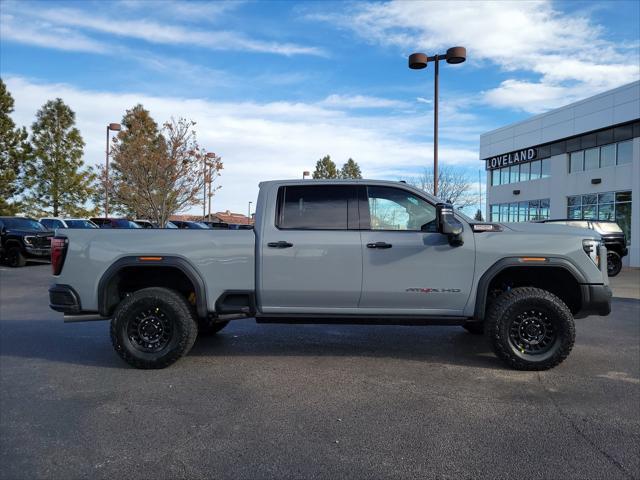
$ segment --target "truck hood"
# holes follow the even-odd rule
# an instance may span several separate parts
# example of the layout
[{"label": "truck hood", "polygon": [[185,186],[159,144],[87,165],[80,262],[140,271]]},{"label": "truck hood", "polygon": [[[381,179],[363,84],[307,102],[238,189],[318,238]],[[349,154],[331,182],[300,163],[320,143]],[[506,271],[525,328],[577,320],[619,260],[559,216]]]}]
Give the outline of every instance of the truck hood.
[{"label": "truck hood", "polygon": [[53,236],[55,232],[51,231],[32,230],[24,229],[7,229],[5,233],[20,236],[31,236],[46,237]]},{"label": "truck hood", "polygon": [[601,235],[593,230],[570,226],[553,224],[541,223],[519,222],[515,223],[500,223],[504,228],[515,232],[524,233],[533,235],[538,234],[559,234],[579,236],[584,239],[601,239]]}]

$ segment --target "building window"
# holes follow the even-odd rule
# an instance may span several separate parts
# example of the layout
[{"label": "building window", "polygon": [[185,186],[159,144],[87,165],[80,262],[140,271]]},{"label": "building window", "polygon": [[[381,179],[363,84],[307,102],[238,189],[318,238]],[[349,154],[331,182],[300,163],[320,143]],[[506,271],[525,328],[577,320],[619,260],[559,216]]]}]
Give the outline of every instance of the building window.
[{"label": "building window", "polygon": [[632,162],[632,141],[626,141],[617,144],[617,165],[628,164]]},{"label": "building window", "polygon": [[598,147],[577,151],[570,153],[569,166],[569,172],[571,173],[631,163],[632,159],[632,140],[616,143],[612,143]]},{"label": "building window", "polygon": [[631,224],[631,191],[620,191],[618,192],[607,192],[596,194],[575,195],[567,197],[567,218],[583,220],[584,219],[616,221],[626,235],[627,243],[630,244]]},{"label": "building window", "polygon": [[498,204],[494,204],[490,206],[491,221],[498,222],[522,222],[549,219],[550,199],[542,199],[540,200],[535,200],[519,202]]}]

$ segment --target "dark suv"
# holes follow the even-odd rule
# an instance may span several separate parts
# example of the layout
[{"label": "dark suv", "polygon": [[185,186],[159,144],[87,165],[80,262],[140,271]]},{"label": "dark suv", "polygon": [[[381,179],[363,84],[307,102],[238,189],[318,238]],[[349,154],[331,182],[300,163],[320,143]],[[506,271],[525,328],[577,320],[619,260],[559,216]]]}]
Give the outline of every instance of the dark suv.
[{"label": "dark suv", "polygon": [[556,219],[554,220],[542,220],[541,223],[554,223],[594,230],[600,234],[607,250],[607,264],[608,276],[611,277],[618,275],[622,267],[622,258],[628,254],[628,250],[626,241],[626,237],[623,231],[617,223],[613,221],[597,220],[557,219]]},{"label": "dark suv", "polygon": [[5,262],[11,267],[21,267],[25,265],[27,261],[50,262],[51,248],[50,244],[53,233],[40,224],[37,220],[23,217],[0,217],[0,259]]}]

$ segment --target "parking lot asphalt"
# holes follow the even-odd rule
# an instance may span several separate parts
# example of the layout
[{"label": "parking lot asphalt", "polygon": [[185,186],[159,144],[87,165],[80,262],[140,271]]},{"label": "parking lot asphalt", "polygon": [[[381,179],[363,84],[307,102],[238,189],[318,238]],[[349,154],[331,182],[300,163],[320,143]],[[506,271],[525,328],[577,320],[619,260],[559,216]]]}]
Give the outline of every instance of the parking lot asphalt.
[{"label": "parking lot asphalt", "polygon": [[129,368],[111,349],[107,322],[64,324],[61,315],[48,309],[49,266],[31,266],[13,270],[0,266],[0,479],[151,478],[400,478],[621,479],[640,478],[640,300],[614,298],[612,315],[577,320],[577,342],[571,356],[557,368],[543,373],[511,371],[493,356],[484,338],[469,334],[459,327],[323,326],[257,325],[252,319],[233,322],[215,338],[199,339],[190,354],[168,369],[150,372]]}]

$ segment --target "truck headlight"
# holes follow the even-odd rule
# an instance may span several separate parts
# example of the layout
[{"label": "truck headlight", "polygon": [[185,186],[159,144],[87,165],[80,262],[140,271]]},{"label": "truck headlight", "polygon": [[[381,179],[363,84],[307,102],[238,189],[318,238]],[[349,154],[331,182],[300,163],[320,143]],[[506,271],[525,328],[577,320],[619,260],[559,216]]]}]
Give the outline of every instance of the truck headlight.
[{"label": "truck headlight", "polygon": [[26,244],[32,245],[33,243],[33,236],[26,236],[22,238]]},{"label": "truck headlight", "polygon": [[600,251],[601,241],[597,240],[589,239],[585,239],[582,241],[583,249],[585,252],[591,259],[598,268],[600,268],[600,261],[601,261],[599,253]]}]

